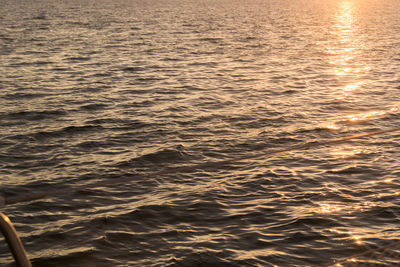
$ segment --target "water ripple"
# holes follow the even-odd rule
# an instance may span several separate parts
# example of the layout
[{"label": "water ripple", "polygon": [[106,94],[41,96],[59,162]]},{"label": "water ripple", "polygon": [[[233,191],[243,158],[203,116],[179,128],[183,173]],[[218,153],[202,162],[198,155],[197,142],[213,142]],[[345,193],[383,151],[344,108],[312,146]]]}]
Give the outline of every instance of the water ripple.
[{"label": "water ripple", "polygon": [[[261,151],[315,143],[364,132],[395,127],[399,125],[398,94],[399,88],[397,34],[400,23],[399,3],[395,1],[299,1],[215,1],[195,2],[190,0],[144,1],[72,1],[55,3],[45,0],[33,3],[5,0],[0,16],[0,51],[2,62],[0,78],[0,193],[8,197],[40,191],[49,191],[125,177],[138,177],[172,167],[179,167],[242,156]],[[326,146],[187,172],[137,180],[107,188],[86,189],[72,194],[5,207],[2,211],[11,217],[35,266],[51,266],[326,266],[398,240],[399,205],[398,134],[394,132],[350,141],[333,146]],[[352,259],[359,265],[381,262],[384,267],[397,264],[396,257],[375,255]],[[0,265],[10,265],[12,260],[7,248],[0,246]]]}]

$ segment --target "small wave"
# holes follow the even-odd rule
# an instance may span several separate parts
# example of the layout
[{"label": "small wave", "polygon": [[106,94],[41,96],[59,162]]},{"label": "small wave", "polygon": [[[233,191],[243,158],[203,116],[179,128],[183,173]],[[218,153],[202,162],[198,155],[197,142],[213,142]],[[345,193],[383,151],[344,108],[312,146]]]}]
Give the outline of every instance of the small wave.
[{"label": "small wave", "polygon": [[122,71],[129,72],[134,72],[145,71],[146,69],[142,67],[125,67],[121,69]]},{"label": "small wave", "polygon": [[108,124],[123,123],[127,121],[117,118],[99,118],[101,119],[90,120],[85,123],[89,125],[93,124],[97,124],[95,125],[102,124]]},{"label": "small wave", "polygon": [[[140,101],[134,102],[127,104],[122,105],[122,107],[127,108],[133,108],[146,107],[150,107],[155,105],[156,103],[153,101],[146,100],[144,101]],[[142,94],[146,93],[143,91],[137,91],[140,92]],[[130,91],[126,93],[132,94],[130,93],[134,94],[134,93]]]},{"label": "small wave", "polygon": [[160,77],[152,76],[154,77],[145,77],[137,78],[136,81],[144,83],[148,83],[156,81],[166,80],[164,79],[166,78]]},{"label": "small wave", "polygon": [[64,60],[72,62],[83,61],[88,61],[92,59],[91,57],[67,57],[69,58],[65,58]]},{"label": "small wave", "polygon": [[65,71],[69,71],[72,69],[68,68],[60,67],[56,67],[51,69],[54,71],[61,71],[59,72]]},{"label": "small wave", "polygon": [[344,226],[336,220],[332,218],[324,217],[315,217],[317,216],[311,217],[312,216],[308,217],[307,217],[295,219],[290,222],[286,224],[283,224],[273,228],[280,229],[299,229],[303,228],[308,230],[312,227],[316,226],[331,227],[337,227]]},{"label": "small wave", "polygon": [[180,61],[184,60],[180,58],[166,57],[161,60],[163,61],[168,61],[166,62],[171,61]]},{"label": "small wave", "polygon": [[[147,94],[152,92],[152,90],[141,89],[137,90],[138,89],[127,89],[129,90],[125,90],[122,92],[123,94],[134,95],[143,94]],[[143,101],[140,103],[145,103],[147,102],[151,103],[151,101],[147,100]],[[135,103],[139,103],[140,102],[133,102]]]},{"label": "small wave", "polygon": [[136,158],[121,162],[117,164],[117,167],[124,168],[128,168],[135,167],[138,165],[148,165],[148,163],[155,164],[168,164],[186,161],[190,158],[190,155],[179,149],[165,149],[160,151],[140,156]]},{"label": "small wave", "polygon": [[[35,66],[41,66],[54,64],[56,62],[51,61],[47,61],[39,60],[38,61],[28,62],[18,62],[12,63],[8,66],[14,67],[18,67]],[[31,52],[30,52],[26,54],[31,54]]]},{"label": "small wave", "polygon": [[[372,220],[379,223],[383,223],[387,222],[389,223],[395,220],[397,220],[400,216],[400,210],[398,206],[388,207],[383,207],[377,206],[363,213],[362,216],[366,218],[366,220]],[[396,198],[396,196],[393,197]]]},{"label": "small wave", "polygon": [[93,111],[101,109],[105,109],[108,105],[104,104],[99,103],[101,104],[92,104],[84,105],[80,107],[82,110],[86,110]]},{"label": "small wave", "polygon": [[[73,250],[71,251],[67,249],[63,249],[63,251],[59,250],[53,249],[50,255],[54,255],[52,256],[44,257],[32,260],[33,267],[34,266],[50,267],[55,266],[95,266],[91,263],[95,262],[99,263],[99,260],[94,257],[95,251],[91,248],[87,248],[85,249],[81,248],[82,251],[77,252]],[[111,266],[114,264],[106,259],[103,259],[100,261],[102,266]],[[44,252],[41,253],[44,254]]]},{"label": "small wave", "polygon": [[86,151],[94,149],[99,149],[97,148],[103,147],[104,143],[105,142],[93,141],[85,141],[87,142],[83,142],[77,145],[80,148],[85,150]]},{"label": "small wave", "polygon": [[[189,254],[182,259],[177,259],[173,258],[171,261],[168,266],[173,267],[181,267],[202,266],[213,266],[228,267],[243,266],[240,264],[236,264],[231,261],[225,260],[217,256],[219,254],[214,252],[208,251],[210,252],[193,253]],[[229,252],[224,252],[225,255]]]},{"label": "small wave", "polygon": [[31,135],[34,139],[35,140],[39,140],[41,141],[46,140],[50,138],[60,138],[65,136],[69,136],[78,134],[82,134],[92,132],[96,132],[102,129],[103,129],[103,127],[96,125],[87,125],[85,126],[69,126],[64,128],[60,130],[52,131],[44,131],[36,133]]},{"label": "small wave", "polygon": [[28,99],[41,98],[47,96],[49,96],[49,94],[31,93],[15,93],[11,94],[7,94],[1,97],[5,98],[3,99],[12,100]]},{"label": "small wave", "polygon": [[223,39],[221,38],[217,38],[208,37],[204,38],[200,38],[199,41],[206,42],[215,43],[213,44],[223,41]]},{"label": "small wave", "polygon": [[108,72],[104,72],[100,73],[96,73],[89,76],[91,77],[108,77],[112,76],[112,73]]},{"label": "small wave", "polygon": [[217,66],[220,63],[211,61],[209,62],[193,62],[188,64],[188,66],[198,66],[213,67]]},{"label": "small wave", "polygon": [[[87,124],[101,125],[113,131],[128,131],[141,129],[147,127],[152,126],[152,124],[150,124],[137,120],[118,119],[114,119],[108,118],[110,119],[99,119],[87,121]],[[133,135],[132,131],[130,135]]]},{"label": "small wave", "polygon": [[299,93],[299,91],[297,90],[290,89],[286,90],[285,89],[282,93],[281,91],[281,94],[286,95],[291,95]]},{"label": "small wave", "polygon": [[328,171],[328,173],[339,174],[364,174],[368,172],[371,172],[371,170],[367,170],[366,168],[354,166],[345,166],[345,167],[332,170]]},{"label": "small wave", "polygon": [[197,86],[191,85],[185,85],[177,87],[179,89],[183,89],[187,90],[191,92],[202,91],[208,91],[204,88],[201,88]]},{"label": "small wave", "polygon": [[42,111],[24,111],[12,113],[5,114],[5,118],[13,120],[20,120],[37,121],[47,119],[54,119],[52,118],[63,116],[67,114],[68,113],[64,110],[46,110]]},{"label": "small wave", "polygon": [[52,61],[36,61],[31,64],[35,65],[39,65],[37,66],[44,65],[48,65],[56,63]]},{"label": "small wave", "polygon": [[40,14],[31,18],[34,20],[46,20],[47,18],[46,14],[42,13],[44,14]]},{"label": "small wave", "polygon": [[285,240],[286,242],[293,243],[308,241],[321,240],[326,240],[329,238],[321,234],[319,234],[314,231],[297,231],[297,232],[290,234]]}]

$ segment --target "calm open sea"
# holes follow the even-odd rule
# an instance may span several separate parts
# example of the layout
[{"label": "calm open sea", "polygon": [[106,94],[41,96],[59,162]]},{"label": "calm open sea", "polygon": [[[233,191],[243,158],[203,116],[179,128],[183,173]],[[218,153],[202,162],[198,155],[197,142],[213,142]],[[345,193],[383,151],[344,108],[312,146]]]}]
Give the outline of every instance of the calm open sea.
[{"label": "calm open sea", "polygon": [[[166,168],[186,166],[342,137],[359,133],[400,126],[400,0],[163,0],[0,0],[0,194],[11,197],[156,172]],[[400,240],[400,133],[393,132],[338,144],[178,173],[76,192],[46,199],[5,206],[2,210],[15,224],[34,266],[324,266]],[[383,266],[400,265],[397,253],[381,256],[357,258],[362,264],[379,263]],[[0,266],[13,266],[13,260],[4,241],[0,239]]]}]

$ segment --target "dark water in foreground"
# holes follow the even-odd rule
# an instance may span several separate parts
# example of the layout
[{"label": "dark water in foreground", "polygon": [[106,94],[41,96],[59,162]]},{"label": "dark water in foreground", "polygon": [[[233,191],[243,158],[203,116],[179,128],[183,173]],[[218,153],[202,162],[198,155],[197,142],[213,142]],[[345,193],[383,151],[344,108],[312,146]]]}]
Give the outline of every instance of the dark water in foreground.
[{"label": "dark water in foreground", "polygon": [[[400,82],[400,2],[396,0],[260,0],[240,1],[230,0],[98,1],[0,0],[0,193],[8,197],[83,185],[88,183],[156,172],[165,168],[183,166],[247,155],[267,149],[282,148],[380,129],[398,127],[400,120],[399,102]],[[129,183],[81,191],[69,195],[7,206],[1,210],[13,220],[34,266],[323,266],[399,240],[400,138],[398,132],[332,145],[179,174],[136,180]],[[385,258],[372,257],[356,260],[390,266],[400,264],[394,253]],[[0,265],[12,266],[12,258],[5,244],[0,242]]]}]

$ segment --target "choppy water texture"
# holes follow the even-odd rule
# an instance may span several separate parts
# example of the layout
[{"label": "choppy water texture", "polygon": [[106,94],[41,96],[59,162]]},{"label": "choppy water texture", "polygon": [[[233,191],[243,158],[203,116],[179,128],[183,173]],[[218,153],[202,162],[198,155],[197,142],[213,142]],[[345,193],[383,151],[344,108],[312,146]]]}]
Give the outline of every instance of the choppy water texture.
[{"label": "choppy water texture", "polygon": [[[396,0],[194,0],[37,1],[1,0],[0,17],[0,193],[8,197],[155,172],[166,168],[183,166],[241,156],[261,151],[326,140],[368,131],[399,126],[400,66],[400,2]],[[130,183],[81,191],[73,194],[7,206],[1,210],[15,223],[34,266],[324,266],[399,240],[400,205],[398,201],[400,185],[399,133],[389,133],[341,144],[257,159],[179,174],[135,180]],[[396,253],[383,258],[377,256],[355,259],[364,263],[379,263],[383,266],[400,265]],[[0,242],[0,265],[13,266],[13,261],[5,243]]]}]

